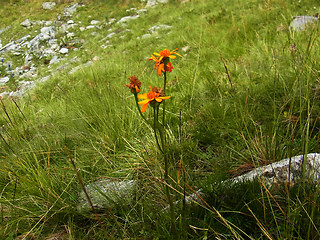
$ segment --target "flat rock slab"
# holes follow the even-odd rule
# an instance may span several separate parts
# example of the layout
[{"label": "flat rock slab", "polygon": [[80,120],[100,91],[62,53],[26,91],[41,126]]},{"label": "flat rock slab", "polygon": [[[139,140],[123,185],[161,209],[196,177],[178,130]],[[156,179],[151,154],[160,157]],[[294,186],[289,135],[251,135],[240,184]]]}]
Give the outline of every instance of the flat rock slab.
[{"label": "flat rock slab", "polygon": [[[95,208],[99,209],[106,208],[112,208],[118,204],[123,203],[127,204],[133,201],[135,195],[136,189],[136,182],[133,180],[115,181],[107,179],[104,179],[91,183],[85,186],[87,192]],[[86,196],[84,192],[82,191],[79,196],[79,204],[77,209],[82,212],[91,211],[91,207]]]},{"label": "flat rock slab", "polygon": [[295,16],[293,19],[292,23],[290,24],[290,28],[296,31],[300,31],[305,29],[307,25],[309,25],[318,21],[318,18],[313,16]]},{"label": "flat rock slab", "polygon": [[257,168],[249,172],[237,177],[231,180],[235,183],[243,181],[251,181],[256,178],[262,178],[265,182],[270,184],[278,182],[295,182],[301,178],[302,174],[302,165],[304,160],[306,165],[305,177],[309,179],[313,179],[315,181],[319,180],[320,176],[320,154],[316,153],[311,153],[307,155],[301,155],[290,158],[284,159],[278,162],[273,163],[269,165]]}]

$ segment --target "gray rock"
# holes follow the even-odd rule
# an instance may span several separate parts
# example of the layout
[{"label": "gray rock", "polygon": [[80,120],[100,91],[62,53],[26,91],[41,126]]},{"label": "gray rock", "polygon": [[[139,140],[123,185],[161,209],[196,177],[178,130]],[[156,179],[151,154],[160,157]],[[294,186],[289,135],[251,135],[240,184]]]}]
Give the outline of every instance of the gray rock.
[{"label": "gray rock", "polygon": [[27,28],[31,27],[32,24],[29,19],[24,20],[21,24],[23,27],[27,27]]},{"label": "gray rock", "polygon": [[157,5],[157,1],[155,0],[148,0],[148,1],[145,7],[148,8],[149,7],[153,7]]},{"label": "gray rock", "polygon": [[0,78],[0,84],[5,84],[6,83],[11,79],[8,77],[2,77],[4,78]]},{"label": "gray rock", "polygon": [[[136,182],[133,180],[115,181],[104,179],[90,184],[86,185],[86,189],[95,208],[112,208],[118,204],[125,204],[127,205],[133,202],[137,186]],[[84,192],[82,191],[79,196],[79,204],[77,208],[81,212],[91,211],[91,207],[88,201]]]},{"label": "gray rock", "polygon": [[16,51],[20,49],[20,48],[15,42],[11,42],[7,44],[0,49],[0,53],[4,53],[8,51]]},{"label": "gray rock", "polygon": [[163,4],[168,3],[168,0],[148,0],[148,1],[145,7],[147,8],[148,7],[154,7],[158,5],[158,3],[162,3]]},{"label": "gray rock", "polygon": [[290,29],[292,29],[296,31],[300,31],[305,29],[307,25],[309,25],[318,21],[318,19],[317,17],[309,16],[297,16],[293,17],[293,20],[290,25]]},{"label": "gray rock", "polygon": [[51,21],[45,21],[45,26],[51,26],[53,22]]},{"label": "gray rock", "polygon": [[68,7],[66,7],[63,11],[63,16],[67,17],[71,17],[76,11],[78,7],[79,7],[81,6],[77,3],[76,3]]},{"label": "gray rock", "polygon": [[[271,187],[275,184],[288,183],[289,181],[292,185],[299,180],[302,176],[302,164],[305,158],[306,162],[306,166],[305,177],[312,180],[316,183],[319,183],[320,175],[320,153],[310,153],[306,155],[295,156],[291,158],[284,159],[278,162],[273,163],[266,166],[259,167],[249,172],[242,175],[222,182],[222,184],[226,184],[230,185],[247,181],[252,181],[255,179],[260,179],[264,182],[267,187]],[[187,203],[196,202],[201,203],[202,201],[198,196],[204,197],[202,188],[195,193],[191,194],[185,198]]]},{"label": "gray rock", "polygon": [[66,54],[70,51],[66,48],[61,48],[59,51],[59,53],[64,54]]},{"label": "gray rock", "polygon": [[153,35],[148,33],[143,35],[142,34],[141,39],[146,39],[151,37]]},{"label": "gray rock", "polygon": [[117,34],[115,33],[111,33],[107,35],[106,38],[111,38],[115,35]]},{"label": "gray rock", "polygon": [[276,183],[291,182],[295,182],[301,178],[302,174],[302,164],[305,159],[306,163],[306,177],[318,181],[320,178],[320,154],[316,153],[311,153],[305,156],[301,155],[279,161],[263,167],[259,167],[249,172],[237,177],[231,180],[235,183],[243,181],[251,181],[256,178],[260,178],[264,181],[269,185]]},{"label": "gray rock", "polygon": [[140,15],[146,13],[148,10],[144,8],[139,10],[138,9],[137,14],[139,14]]},{"label": "gray rock", "polygon": [[159,24],[160,25],[156,25],[148,29],[150,30],[147,30],[151,32],[151,33],[155,33],[160,30],[166,30],[171,28],[173,27],[169,25]]},{"label": "gray rock", "polygon": [[50,59],[49,65],[55,64],[61,61],[61,59],[59,59],[57,55],[54,55],[51,60]]},{"label": "gray rock", "polygon": [[132,16],[126,16],[121,18],[118,22],[119,23],[124,24],[122,23],[127,23],[129,21],[134,20],[140,17],[138,16],[140,15],[134,15]]},{"label": "gray rock", "polygon": [[50,10],[54,8],[56,4],[55,2],[43,2],[43,6],[42,4],[43,9]]},{"label": "gray rock", "polygon": [[89,23],[92,25],[96,25],[100,23],[100,21],[94,20],[93,20]]}]

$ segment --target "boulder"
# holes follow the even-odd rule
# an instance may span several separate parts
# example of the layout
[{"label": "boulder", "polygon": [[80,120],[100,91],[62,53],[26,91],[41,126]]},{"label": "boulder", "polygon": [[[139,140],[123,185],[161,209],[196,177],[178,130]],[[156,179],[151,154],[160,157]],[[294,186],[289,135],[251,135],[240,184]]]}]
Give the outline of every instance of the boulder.
[{"label": "boulder", "polygon": [[27,28],[31,27],[32,24],[29,19],[24,20],[21,24],[22,26]]},{"label": "boulder", "polygon": [[318,18],[313,16],[296,16],[292,18],[294,19],[290,25],[290,29],[292,29],[296,31],[300,31],[305,29],[307,25],[309,25],[318,21]]},{"label": "boulder", "polygon": [[302,165],[304,160],[306,165],[305,177],[312,180],[317,181],[320,179],[320,154],[316,153],[311,153],[307,155],[301,155],[290,158],[284,159],[278,162],[273,163],[266,166],[259,167],[251,171],[240,176],[236,177],[231,180],[234,183],[245,181],[251,181],[256,178],[260,178],[269,186],[274,183],[282,183],[289,182],[293,183],[300,179],[302,175]]},{"label": "boulder", "polygon": [[[85,187],[88,194],[95,208],[99,209],[104,208],[112,208],[119,204],[123,203],[127,205],[134,200],[137,186],[136,182],[133,180],[128,180],[118,181],[106,179],[103,179],[86,185]],[[82,212],[91,211],[91,206],[89,203],[85,193],[82,190],[79,196],[79,204],[77,207],[78,210]]]},{"label": "boulder", "polygon": [[[266,187],[271,187],[275,185],[273,184],[289,183],[292,185],[301,179],[302,175],[302,167],[303,161],[306,161],[306,167],[305,176],[306,178],[315,182],[319,182],[320,176],[320,153],[310,153],[306,155],[300,155],[289,158],[264,166],[258,167],[253,170],[240,176],[221,182],[225,185],[230,185],[234,184],[248,181],[252,181],[255,179],[261,179]],[[191,194],[186,197],[186,203],[196,202],[200,203],[203,201],[198,196],[204,197],[203,190],[199,189],[195,193]]]}]

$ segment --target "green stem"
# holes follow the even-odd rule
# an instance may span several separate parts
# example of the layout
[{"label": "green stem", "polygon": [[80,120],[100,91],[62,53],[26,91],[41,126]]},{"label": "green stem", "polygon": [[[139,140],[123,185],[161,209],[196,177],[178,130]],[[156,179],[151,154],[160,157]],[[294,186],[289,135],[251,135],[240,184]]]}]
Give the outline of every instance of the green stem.
[{"label": "green stem", "polygon": [[[165,97],[166,95],[166,81],[167,83],[166,70],[164,73],[164,86],[163,91]],[[165,101],[163,101],[163,116],[162,123],[165,128]],[[165,135],[164,137],[164,143],[166,140]]]},{"label": "green stem", "polygon": [[[163,149],[164,161],[165,166],[164,167],[165,172],[164,177],[166,192],[166,196],[170,207],[171,227],[175,239],[177,239],[178,235],[177,234],[175,221],[174,210],[174,206],[173,201],[170,194],[169,183],[169,161],[166,146],[166,134],[165,130],[166,126],[165,119],[165,101],[163,101],[163,110],[162,129],[159,131],[162,131],[161,137],[162,149]],[[167,84],[166,70],[164,73],[164,89],[163,87],[164,92],[164,96],[166,96],[166,82]],[[166,69],[166,65],[164,68]]]},{"label": "green stem", "polygon": [[157,132],[157,128],[160,133],[161,140],[162,138],[161,128],[160,131],[159,129],[158,118],[158,112],[159,106],[156,106],[152,108],[154,108],[154,128],[153,126],[156,142],[158,147],[162,154],[163,152],[163,142],[162,144],[162,148],[160,145],[158,139]]}]

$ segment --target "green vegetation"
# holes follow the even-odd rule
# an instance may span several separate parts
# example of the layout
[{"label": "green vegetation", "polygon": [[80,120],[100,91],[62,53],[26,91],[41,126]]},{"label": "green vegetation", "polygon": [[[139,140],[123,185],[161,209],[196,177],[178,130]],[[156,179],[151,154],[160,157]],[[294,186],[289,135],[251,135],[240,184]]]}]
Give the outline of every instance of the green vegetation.
[{"label": "green vegetation", "polygon": [[[0,239],[43,239],[61,235],[61,239],[172,239],[170,215],[164,209],[167,205],[165,187],[162,181],[164,165],[150,128],[140,117],[136,109],[134,98],[126,86],[129,76],[136,75],[142,83],[142,92],[148,92],[150,85],[159,87],[162,83],[148,58],[154,52],[177,48],[182,57],[173,62],[174,69],[168,76],[168,93],[172,98],[166,101],[168,131],[168,145],[169,169],[173,198],[179,200],[175,207],[176,225],[180,239],[320,239],[319,227],[320,221],[318,192],[320,187],[306,179],[292,186],[278,186],[268,189],[260,181],[229,186],[219,183],[255,167],[293,156],[319,151],[320,127],[319,53],[320,49],[319,27],[316,23],[300,33],[289,29],[292,16],[319,14],[318,1],[305,1],[274,0],[266,1],[250,0],[242,1],[232,0],[224,1],[194,0],[184,3],[178,0],[172,0],[166,4],[151,8],[139,18],[128,23],[127,27],[112,25],[113,31],[120,32],[128,28],[130,32],[118,35],[110,40],[111,47],[103,49],[99,40],[110,33],[107,26],[99,31],[100,36],[92,36],[90,31],[79,32],[79,39],[86,39],[79,51],[70,52],[69,59],[78,56],[84,63],[96,56],[100,59],[89,66],[69,75],[66,70],[60,71],[47,81],[39,84],[22,99],[1,98],[0,127]],[[118,203],[115,209],[97,212],[101,225],[94,214],[77,212],[78,195],[82,190],[71,161],[71,155],[85,184],[103,178],[136,180],[139,185],[136,198],[130,205]],[[29,33],[19,24],[25,20],[52,20],[67,6],[77,1],[60,0],[52,11],[42,10],[42,1],[2,0],[0,29],[10,25],[10,29],[0,35],[3,44]],[[72,19],[89,24],[92,19],[103,21],[128,15],[126,10],[132,7],[143,8],[144,4],[139,1],[82,0],[85,6],[80,8]],[[205,204],[183,204],[184,193],[191,194],[199,188],[203,188]],[[157,37],[138,39],[156,24],[172,25],[171,29],[159,31]],[[46,76],[47,66],[39,63],[39,75]],[[153,117],[149,106],[144,116]]]}]

